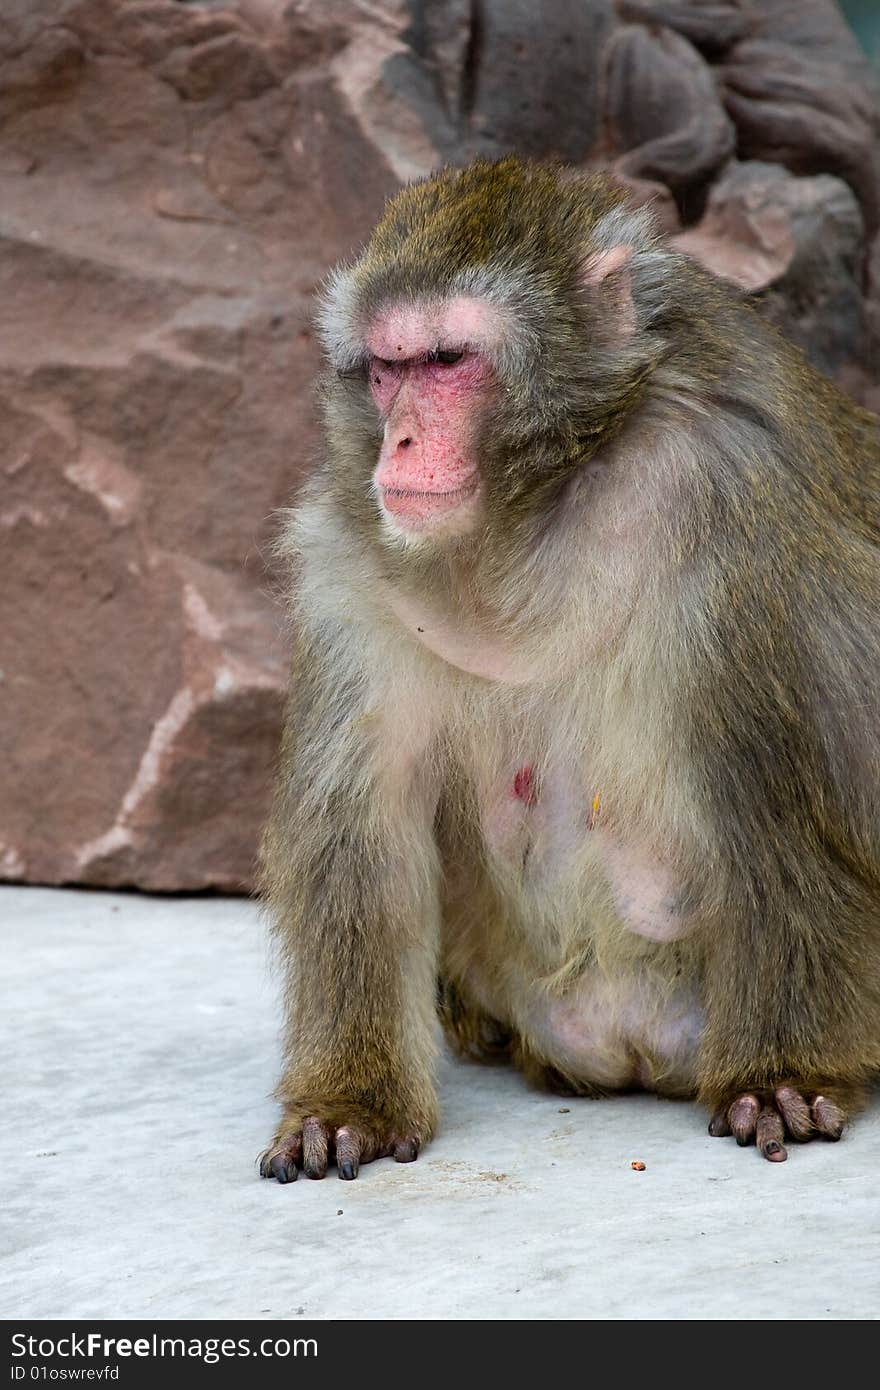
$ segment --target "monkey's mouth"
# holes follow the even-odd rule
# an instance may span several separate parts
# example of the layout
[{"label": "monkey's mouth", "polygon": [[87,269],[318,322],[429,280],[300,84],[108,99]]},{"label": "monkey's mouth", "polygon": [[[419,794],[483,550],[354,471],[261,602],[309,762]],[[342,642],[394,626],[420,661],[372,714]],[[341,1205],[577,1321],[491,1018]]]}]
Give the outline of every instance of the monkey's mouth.
[{"label": "monkey's mouth", "polygon": [[385,511],[402,524],[419,526],[428,523],[433,519],[448,515],[473,498],[477,491],[479,479],[474,475],[458,488],[442,491],[388,487],[381,487],[382,503]]}]

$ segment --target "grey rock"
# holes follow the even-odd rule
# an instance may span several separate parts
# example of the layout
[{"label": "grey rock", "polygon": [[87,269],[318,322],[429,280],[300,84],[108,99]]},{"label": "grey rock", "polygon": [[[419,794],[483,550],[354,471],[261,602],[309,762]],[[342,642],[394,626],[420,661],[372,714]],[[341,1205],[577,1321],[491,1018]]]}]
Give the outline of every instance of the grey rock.
[{"label": "grey rock", "polygon": [[761,311],[803,349],[815,366],[832,377],[844,365],[858,359],[864,348],[865,321],[861,287],[861,259],[864,233],[862,216],[855,195],[843,181],[830,175],[798,178],[779,166],[757,162],[733,163],[711,190],[705,215],[698,226],[677,236],[674,244],[716,273],[758,293]]}]

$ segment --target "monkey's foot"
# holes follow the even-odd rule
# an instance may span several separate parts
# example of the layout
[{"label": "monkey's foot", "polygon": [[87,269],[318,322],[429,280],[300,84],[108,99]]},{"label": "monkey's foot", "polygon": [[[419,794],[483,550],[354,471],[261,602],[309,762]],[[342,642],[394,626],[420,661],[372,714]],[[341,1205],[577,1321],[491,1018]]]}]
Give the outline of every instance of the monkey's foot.
[{"label": "monkey's foot", "polygon": [[260,1158],[260,1175],[265,1178],[274,1178],[282,1184],[295,1181],[301,1169],[309,1178],[321,1179],[326,1176],[329,1165],[335,1162],[340,1179],[354,1180],[358,1175],[360,1165],[382,1157],[392,1157],[401,1164],[417,1160],[421,1142],[416,1134],[389,1133],[364,1120],[335,1125],[311,1114],[299,1123],[289,1117],[270,1147]]},{"label": "monkey's foot", "polygon": [[796,1142],[804,1142],[817,1137],[832,1141],[839,1140],[850,1112],[849,1097],[840,1088],[818,1091],[789,1083],[771,1089],[743,1092],[724,1102],[714,1113],[709,1125],[709,1133],[714,1137],[734,1136],[740,1146],[755,1144],[764,1158],[772,1162],[784,1162],[788,1155],[783,1142],[786,1137]]}]

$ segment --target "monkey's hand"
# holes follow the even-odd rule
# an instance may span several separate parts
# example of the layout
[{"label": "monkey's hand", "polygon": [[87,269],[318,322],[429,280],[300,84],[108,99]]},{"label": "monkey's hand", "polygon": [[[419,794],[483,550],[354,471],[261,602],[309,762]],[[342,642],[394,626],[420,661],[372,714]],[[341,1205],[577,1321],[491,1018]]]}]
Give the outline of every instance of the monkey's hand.
[{"label": "monkey's hand", "polygon": [[783,1162],[788,1156],[783,1142],[786,1137],[796,1142],[803,1142],[818,1137],[832,1141],[839,1140],[850,1114],[860,1106],[861,1093],[853,1088],[833,1086],[819,1090],[814,1086],[807,1087],[793,1080],[767,1090],[742,1091],[724,1098],[715,1110],[709,1125],[709,1133],[714,1137],[734,1136],[740,1146],[756,1144],[762,1156],[772,1162]]},{"label": "monkey's hand", "polygon": [[277,1179],[281,1184],[296,1181],[300,1170],[313,1179],[325,1178],[329,1164],[335,1162],[340,1179],[351,1180],[357,1177],[360,1165],[382,1157],[392,1157],[401,1164],[417,1160],[422,1142],[431,1136],[424,1128],[402,1122],[390,1123],[356,1105],[342,1107],[337,1104],[326,1106],[316,1104],[312,1112],[302,1108],[286,1111],[273,1143],[260,1159],[261,1177]]}]

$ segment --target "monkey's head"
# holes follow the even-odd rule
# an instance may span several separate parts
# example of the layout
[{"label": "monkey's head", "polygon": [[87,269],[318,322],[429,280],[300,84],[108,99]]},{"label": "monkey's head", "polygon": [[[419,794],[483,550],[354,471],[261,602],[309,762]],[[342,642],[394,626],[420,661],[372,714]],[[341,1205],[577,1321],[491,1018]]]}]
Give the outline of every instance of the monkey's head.
[{"label": "monkey's head", "polygon": [[659,356],[660,261],[647,214],[627,209],[625,192],[602,174],[575,178],[561,170],[508,158],[496,163],[480,162],[407,187],[390,201],[362,257],[331,275],[320,316],[325,347],[335,372],[327,412],[334,475],[358,515],[394,542],[445,547],[494,524],[507,525],[590,456],[639,399],[647,372]]}]

